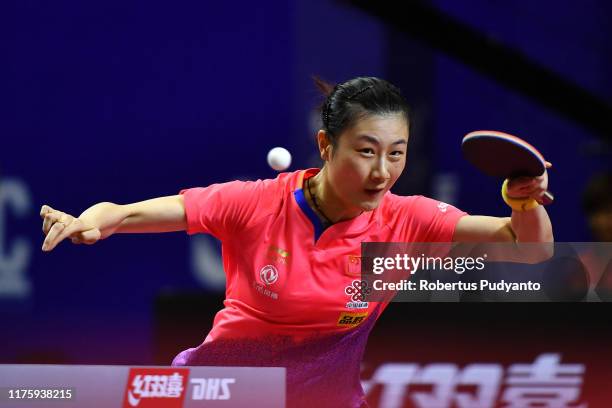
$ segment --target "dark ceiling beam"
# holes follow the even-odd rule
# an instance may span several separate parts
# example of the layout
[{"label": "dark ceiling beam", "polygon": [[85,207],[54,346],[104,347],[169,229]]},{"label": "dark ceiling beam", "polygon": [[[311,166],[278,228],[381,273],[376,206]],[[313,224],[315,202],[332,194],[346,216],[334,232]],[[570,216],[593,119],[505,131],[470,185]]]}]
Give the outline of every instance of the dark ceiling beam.
[{"label": "dark ceiling beam", "polygon": [[356,0],[347,0],[343,2],[353,5],[395,27],[399,30],[445,53],[454,57],[478,71],[511,88],[535,100],[544,106],[578,123],[609,141],[612,137],[612,106],[604,100],[546,68],[531,60],[513,48],[504,45],[481,33],[451,18],[424,1],[410,0],[401,2]]}]

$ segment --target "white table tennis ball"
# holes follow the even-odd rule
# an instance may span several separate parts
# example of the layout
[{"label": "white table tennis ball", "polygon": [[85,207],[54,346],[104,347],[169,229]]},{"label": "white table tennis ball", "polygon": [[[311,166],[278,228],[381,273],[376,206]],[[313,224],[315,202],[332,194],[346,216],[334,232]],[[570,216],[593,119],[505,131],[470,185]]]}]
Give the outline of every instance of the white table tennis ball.
[{"label": "white table tennis ball", "polygon": [[292,157],[288,150],[284,148],[280,147],[275,147],[268,152],[267,159],[268,164],[275,170],[280,171],[287,169],[290,166]]}]

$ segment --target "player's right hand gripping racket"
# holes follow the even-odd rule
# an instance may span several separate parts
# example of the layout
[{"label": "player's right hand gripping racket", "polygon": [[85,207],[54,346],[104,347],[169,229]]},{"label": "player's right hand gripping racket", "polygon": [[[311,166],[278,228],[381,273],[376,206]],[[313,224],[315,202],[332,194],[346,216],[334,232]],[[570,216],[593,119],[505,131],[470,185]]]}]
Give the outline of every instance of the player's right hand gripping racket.
[{"label": "player's right hand gripping racket", "polygon": [[[541,176],[546,169],[546,161],[540,152],[531,145],[518,137],[498,131],[481,130],[469,133],[462,139],[462,150],[465,158],[478,169],[489,176],[505,178],[526,177],[534,177]],[[552,203],[554,196],[547,190],[542,199],[542,204],[546,205]]]}]

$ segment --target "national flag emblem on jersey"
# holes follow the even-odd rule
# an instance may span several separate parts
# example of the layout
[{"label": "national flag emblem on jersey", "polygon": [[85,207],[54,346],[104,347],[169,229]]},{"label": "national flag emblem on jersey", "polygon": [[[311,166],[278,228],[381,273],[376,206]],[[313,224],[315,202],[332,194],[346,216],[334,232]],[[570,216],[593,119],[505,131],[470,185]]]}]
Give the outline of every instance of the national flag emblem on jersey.
[{"label": "national flag emblem on jersey", "polygon": [[358,255],[348,255],[346,265],[347,263],[346,273],[348,276],[357,278],[361,276],[361,257]]},{"label": "national flag emblem on jersey", "polygon": [[129,373],[123,405],[123,408],[130,408],[134,407],[143,408],[181,408],[183,404],[189,373],[189,369],[185,368],[132,368]]}]

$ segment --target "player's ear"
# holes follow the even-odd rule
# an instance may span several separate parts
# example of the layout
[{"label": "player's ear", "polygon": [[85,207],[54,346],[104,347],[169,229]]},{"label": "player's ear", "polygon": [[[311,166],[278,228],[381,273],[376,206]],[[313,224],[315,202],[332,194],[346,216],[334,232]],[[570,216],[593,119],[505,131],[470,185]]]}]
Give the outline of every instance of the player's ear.
[{"label": "player's ear", "polygon": [[317,141],[321,159],[327,162],[331,156],[332,145],[331,144],[327,134],[324,129],[320,129],[317,134]]}]

